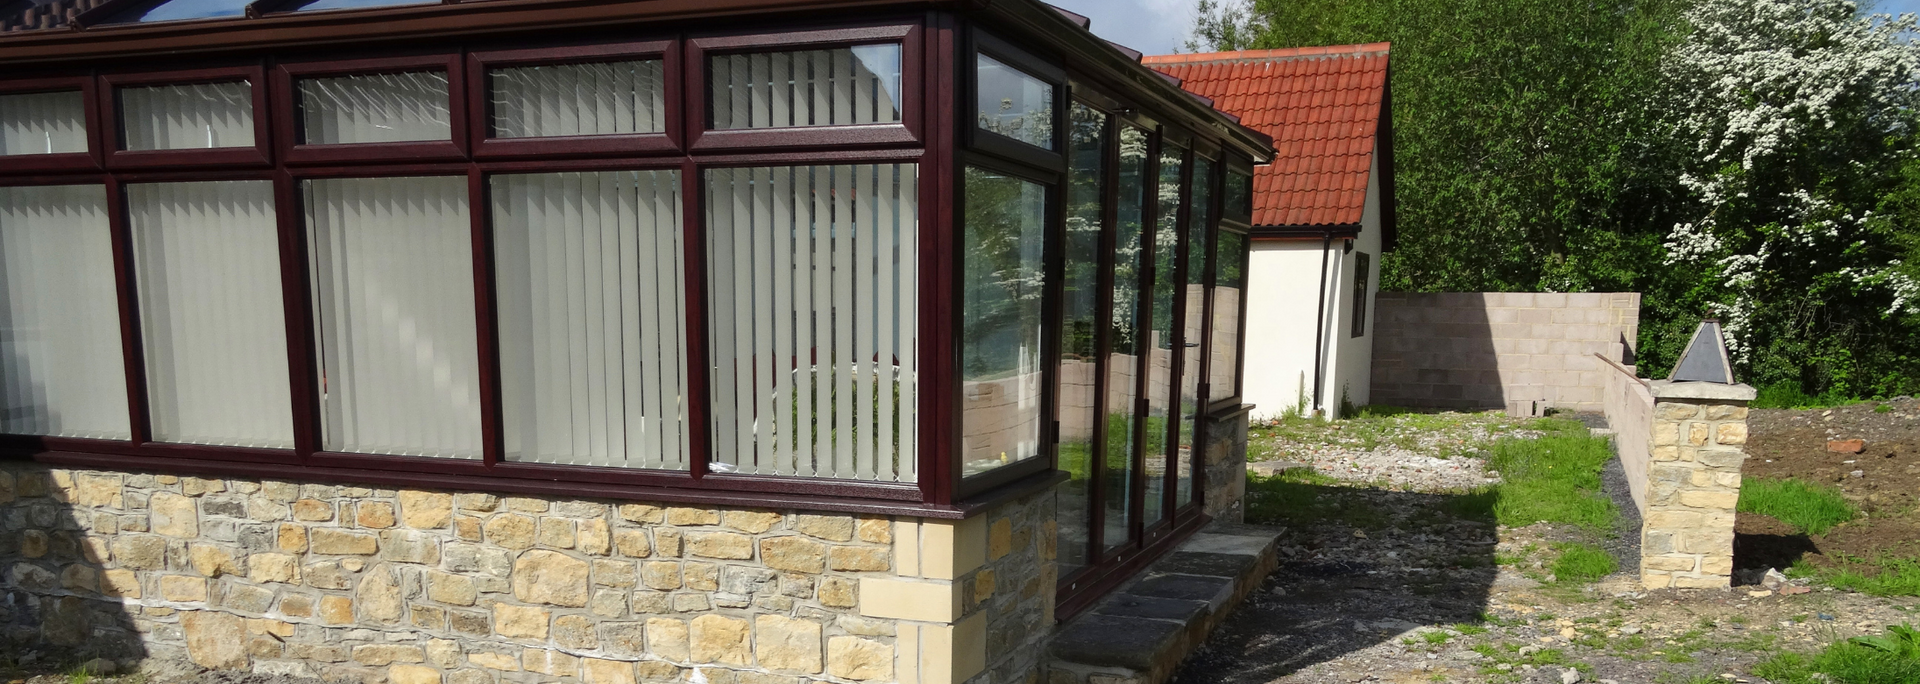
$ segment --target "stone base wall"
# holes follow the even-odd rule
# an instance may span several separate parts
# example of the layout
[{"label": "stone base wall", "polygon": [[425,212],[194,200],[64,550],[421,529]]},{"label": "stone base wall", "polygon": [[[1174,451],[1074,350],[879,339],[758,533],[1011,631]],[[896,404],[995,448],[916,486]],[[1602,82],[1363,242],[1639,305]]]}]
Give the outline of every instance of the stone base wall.
[{"label": "stone base wall", "polygon": [[0,473],[0,639],[122,659],[180,658],[208,668],[305,675],[375,684],[639,683],[705,680],[713,684],[797,684],[805,682],[999,683],[1028,681],[1052,622],[1054,533],[1051,492],[1030,496],[965,521],[825,515],[789,510],[681,507],[484,493],[379,489],[243,479],[209,479],[129,472],[51,469],[30,463],[3,462]]},{"label": "stone base wall", "polygon": [[1731,584],[1735,519],[1747,433],[1747,402],[1753,398],[1753,388],[1702,383],[1672,383],[1657,381],[1650,389],[1655,399],[1650,429],[1650,457],[1644,486],[1645,508],[1642,536],[1642,584],[1649,588],[1724,588]]},{"label": "stone base wall", "polygon": [[1244,522],[1244,508],[1249,412],[1242,411],[1223,419],[1209,419],[1204,427],[1205,445],[1205,490],[1203,508],[1207,515],[1218,521],[1237,523]]}]

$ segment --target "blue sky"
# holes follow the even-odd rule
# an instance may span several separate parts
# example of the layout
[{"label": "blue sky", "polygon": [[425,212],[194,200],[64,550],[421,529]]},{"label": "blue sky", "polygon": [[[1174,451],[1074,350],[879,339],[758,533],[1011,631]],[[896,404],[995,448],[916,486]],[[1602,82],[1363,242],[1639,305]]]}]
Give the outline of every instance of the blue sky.
[{"label": "blue sky", "polygon": [[[1150,54],[1169,54],[1184,43],[1193,23],[1196,0],[1045,0],[1056,5],[1091,18],[1093,31],[1102,37]],[[1912,12],[1920,14],[1920,0],[1879,0],[1874,11],[1890,13]]]}]

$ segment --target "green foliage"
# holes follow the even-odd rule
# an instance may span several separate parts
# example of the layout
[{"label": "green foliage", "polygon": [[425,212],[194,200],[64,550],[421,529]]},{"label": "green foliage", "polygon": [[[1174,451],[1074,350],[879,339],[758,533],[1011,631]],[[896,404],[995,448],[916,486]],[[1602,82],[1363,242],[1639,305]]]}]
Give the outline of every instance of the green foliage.
[{"label": "green foliage", "polygon": [[1835,388],[1830,388],[1819,394],[1808,394],[1798,382],[1778,382],[1773,384],[1759,387],[1756,398],[1750,404],[1750,408],[1773,409],[1822,409],[1858,403],[1859,400],[1843,395]]},{"label": "green foliage", "polygon": [[1906,558],[1883,557],[1873,560],[1846,560],[1833,567],[1814,569],[1794,574],[1812,574],[1825,583],[1836,588],[1877,596],[1920,596],[1920,561]]},{"label": "green foliage", "polygon": [[1561,553],[1551,566],[1557,581],[1564,582],[1589,583],[1611,574],[1618,568],[1612,555],[1594,546],[1577,543],[1561,543],[1554,546]]},{"label": "green foliage", "polygon": [[1807,534],[1822,535],[1837,525],[1851,520],[1858,515],[1857,509],[1844,499],[1838,489],[1828,486],[1790,478],[1786,479],[1753,479],[1743,483],[1737,505],[1738,512],[1753,513],[1770,516]]},{"label": "green foliage", "polygon": [[1797,653],[1782,653],[1755,665],[1753,674],[1779,684],[1812,684],[1816,682],[1836,682],[1840,684],[1906,684],[1920,680],[1920,633],[1910,625],[1889,626],[1886,635],[1862,636],[1832,644],[1811,658]]},{"label": "green foliage", "polygon": [[1491,508],[1500,525],[1516,527],[1542,522],[1577,525],[1596,530],[1610,530],[1618,516],[1618,510],[1610,499],[1601,492],[1600,469],[1613,455],[1607,440],[1586,435],[1578,422],[1543,418],[1539,423],[1558,430],[1537,439],[1504,439],[1496,443],[1488,460],[1488,468],[1500,472],[1503,482],[1496,487],[1497,496]]}]

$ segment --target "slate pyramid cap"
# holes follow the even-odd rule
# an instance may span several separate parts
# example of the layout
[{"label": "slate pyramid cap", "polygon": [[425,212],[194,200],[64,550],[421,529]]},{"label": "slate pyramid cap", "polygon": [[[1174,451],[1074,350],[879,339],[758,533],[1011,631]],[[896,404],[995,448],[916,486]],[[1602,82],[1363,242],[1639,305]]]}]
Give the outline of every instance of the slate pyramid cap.
[{"label": "slate pyramid cap", "polygon": [[1669,379],[1673,382],[1707,382],[1731,385],[1736,384],[1719,322],[1708,318],[1700,323],[1686,349],[1678,361]]}]

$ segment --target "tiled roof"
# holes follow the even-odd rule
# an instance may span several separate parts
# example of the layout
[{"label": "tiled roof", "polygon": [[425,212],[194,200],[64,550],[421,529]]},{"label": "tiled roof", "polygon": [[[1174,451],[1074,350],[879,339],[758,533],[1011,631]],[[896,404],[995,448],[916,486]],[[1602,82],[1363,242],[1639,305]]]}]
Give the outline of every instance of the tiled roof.
[{"label": "tiled roof", "polygon": [[1386,90],[1389,43],[1361,45],[1154,56],[1144,57],[1143,64],[1180,80],[1182,88],[1212,100],[1217,109],[1240,116],[1242,124],[1272,136],[1277,153],[1273,164],[1256,168],[1254,226],[1357,225],[1362,220],[1370,168]]}]

